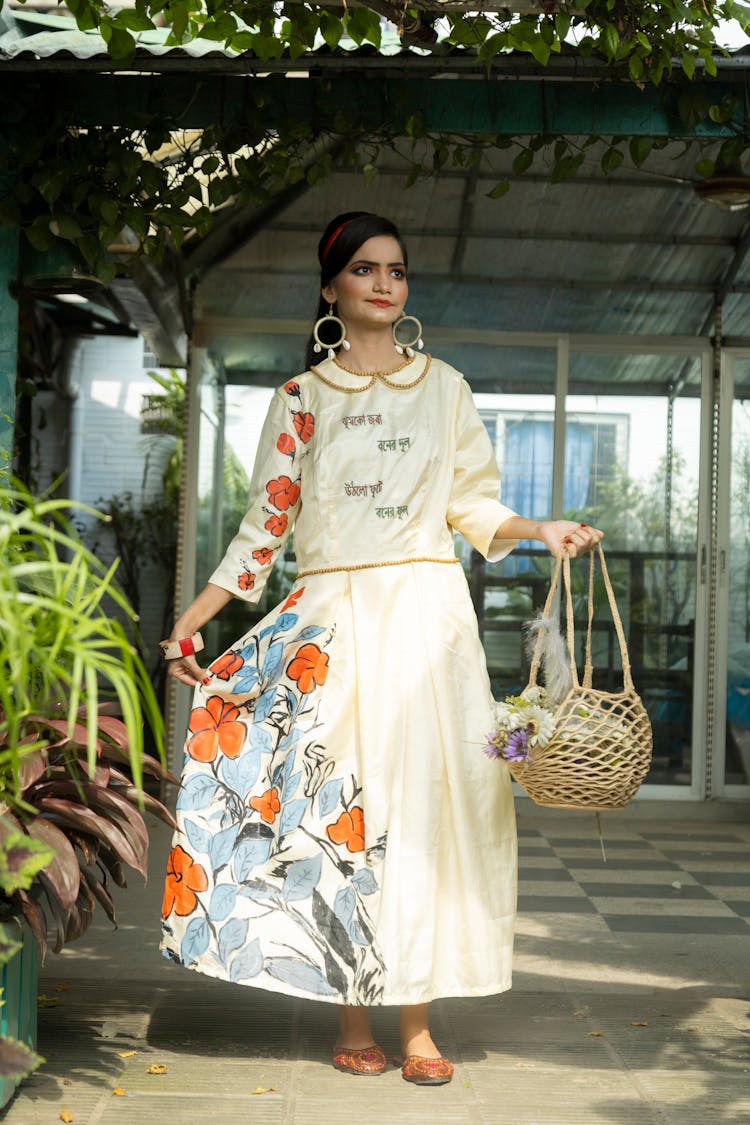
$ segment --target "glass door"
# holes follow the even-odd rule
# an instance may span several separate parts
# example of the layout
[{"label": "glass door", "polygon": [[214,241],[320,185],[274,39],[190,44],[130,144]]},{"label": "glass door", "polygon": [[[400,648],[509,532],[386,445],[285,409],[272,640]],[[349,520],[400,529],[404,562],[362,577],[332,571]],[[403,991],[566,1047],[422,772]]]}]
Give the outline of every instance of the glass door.
[{"label": "glass door", "polygon": [[722,397],[719,447],[720,481],[718,564],[716,735],[716,759],[712,782],[713,795],[734,797],[750,795],[750,354],[746,352],[727,352],[722,366]]},{"label": "glass door", "polygon": [[[651,718],[654,740],[652,765],[646,783],[655,796],[664,796],[668,788],[677,796],[698,795],[702,781],[702,695],[694,689],[702,679],[702,650],[696,642],[699,607],[699,513],[702,383],[701,361],[694,356],[588,353],[571,355],[566,406],[565,479],[570,481],[563,516],[598,525],[605,531],[604,546],[625,629],[634,682]],[[595,625],[594,663],[602,689],[616,691],[620,681],[619,655],[602,588],[599,592],[604,611]]]}]

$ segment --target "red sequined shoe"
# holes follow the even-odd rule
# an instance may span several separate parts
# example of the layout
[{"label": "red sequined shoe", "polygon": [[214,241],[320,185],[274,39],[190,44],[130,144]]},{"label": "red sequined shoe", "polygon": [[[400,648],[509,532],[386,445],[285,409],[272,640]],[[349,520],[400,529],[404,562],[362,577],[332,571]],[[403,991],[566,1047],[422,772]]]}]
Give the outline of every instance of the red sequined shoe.
[{"label": "red sequined shoe", "polygon": [[387,1063],[386,1056],[380,1047],[374,1045],[363,1049],[354,1049],[342,1047],[334,1048],[332,1061],[335,1068],[343,1072],[358,1075],[379,1075],[386,1069]]},{"label": "red sequined shoe", "polygon": [[448,1059],[444,1058],[435,1059],[412,1055],[404,1059],[402,1066],[402,1077],[407,1081],[420,1085],[441,1085],[450,1082],[453,1076],[454,1068]]}]

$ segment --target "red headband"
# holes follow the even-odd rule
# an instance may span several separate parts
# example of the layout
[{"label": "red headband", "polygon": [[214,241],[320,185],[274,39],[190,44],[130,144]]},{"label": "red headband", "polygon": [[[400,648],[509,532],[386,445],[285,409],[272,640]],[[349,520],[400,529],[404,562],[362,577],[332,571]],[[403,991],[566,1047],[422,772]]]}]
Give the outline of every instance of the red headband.
[{"label": "red headband", "polygon": [[353,220],[347,220],[337,227],[327,241],[321,254],[321,265],[324,265],[328,254],[337,239],[345,227]]}]

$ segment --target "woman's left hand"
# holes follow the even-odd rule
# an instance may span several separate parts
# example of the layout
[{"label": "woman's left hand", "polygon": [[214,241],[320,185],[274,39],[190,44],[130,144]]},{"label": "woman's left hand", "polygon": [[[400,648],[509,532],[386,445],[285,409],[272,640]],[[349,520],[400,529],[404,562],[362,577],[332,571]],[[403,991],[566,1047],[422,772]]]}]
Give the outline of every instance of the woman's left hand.
[{"label": "woman's left hand", "polygon": [[566,520],[541,522],[539,537],[555,557],[565,556],[576,557],[589,552],[600,542],[604,535],[602,531],[584,524]]}]

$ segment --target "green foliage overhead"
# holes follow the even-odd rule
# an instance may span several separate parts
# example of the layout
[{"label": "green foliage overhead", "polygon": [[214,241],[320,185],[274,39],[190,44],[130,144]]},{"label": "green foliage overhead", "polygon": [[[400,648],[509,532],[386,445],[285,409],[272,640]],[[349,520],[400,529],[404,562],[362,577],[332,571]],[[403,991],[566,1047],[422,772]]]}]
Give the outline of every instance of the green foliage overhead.
[{"label": "green foliage overhead", "polygon": [[[470,169],[486,151],[514,146],[513,174],[542,168],[554,184],[576,176],[591,144],[607,177],[629,163],[641,166],[661,143],[648,137],[476,136],[428,132],[419,112],[394,111],[387,122],[372,126],[353,117],[350,106],[337,103],[335,84],[316,83],[315,111],[323,125],[289,115],[269,123],[263,79],[244,82],[242,122],[181,132],[182,117],[143,109],[138,125],[80,127],[47,102],[42,116],[32,97],[14,105],[12,117],[0,128],[0,223],[19,224],[36,250],[47,251],[58,238],[74,245],[90,269],[105,282],[124,270],[133,251],[160,258],[210,230],[216,211],[229,203],[264,205],[277,193],[305,179],[311,186],[323,183],[334,167],[359,168],[368,184],[376,178],[379,152],[405,137],[413,152],[411,183],[449,167]],[[495,3],[495,10],[470,13],[430,0],[411,8],[389,0],[371,0],[372,6],[271,3],[254,0],[137,0],[134,8],[118,9],[102,0],[68,0],[79,29],[99,30],[116,65],[129,68],[141,33],[167,27],[167,44],[176,46],[198,37],[211,40],[231,54],[244,52],[262,62],[293,60],[319,49],[338,52],[342,68],[358,68],[343,44],[380,49],[384,35],[439,58],[453,51],[470,52],[490,69],[495,60],[512,53],[526,55],[543,69],[563,54],[600,62],[611,79],[640,88],[663,85],[676,100],[675,122],[690,126],[703,121],[726,126],[729,135],[707,155],[704,142],[698,142],[696,173],[701,176],[738,164],[750,141],[740,97],[712,95],[721,23],[733,19],[750,26],[750,6],[730,1],[676,0],[662,4],[612,0],[539,3],[537,11],[514,12]],[[509,190],[509,180],[501,177],[488,194],[498,200]],[[680,76],[684,83],[673,96],[668,80]]]}]

